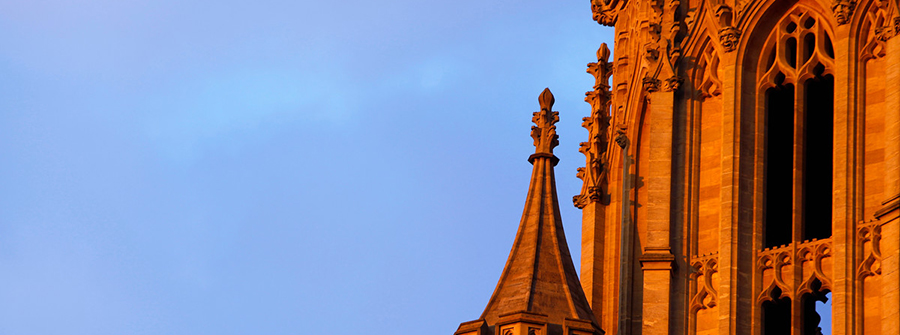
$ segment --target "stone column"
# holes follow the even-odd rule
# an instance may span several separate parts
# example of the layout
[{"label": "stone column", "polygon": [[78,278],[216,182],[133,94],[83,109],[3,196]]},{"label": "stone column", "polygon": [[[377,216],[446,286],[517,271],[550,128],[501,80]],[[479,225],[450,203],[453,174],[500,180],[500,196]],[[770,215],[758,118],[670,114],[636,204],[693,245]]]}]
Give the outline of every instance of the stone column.
[{"label": "stone column", "polygon": [[674,91],[650,92],[650,135],[648,168],[646,183],[648,197],[647,204],[647,229],[646,244],[640,258],[643,274],[643,320],[642,335],[660,335],[669,333],[670,319],[671,274],[674,257],[670,249],[670,232],[672,167]]}]

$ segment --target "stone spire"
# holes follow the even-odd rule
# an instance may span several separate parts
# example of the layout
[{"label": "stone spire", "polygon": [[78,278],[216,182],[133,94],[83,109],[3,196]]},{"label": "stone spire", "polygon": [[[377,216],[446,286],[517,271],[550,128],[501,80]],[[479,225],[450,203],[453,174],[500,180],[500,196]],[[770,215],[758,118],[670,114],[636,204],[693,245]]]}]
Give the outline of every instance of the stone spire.
[{"label": "stone spire", "polygon": [[536,152],[528,158],[533,165],[533,171],[523,214],[510,254],[495,290],[479,320],[463,323],[455,334],[478,335],[589,335],[602,334],[588,303],[577,276],[566,241],[561,220],[554,176],[554,167],[558,161],[552,151],[558,143],[555,124],[558,120],[558,113],[551,110],[555,99],[549,89],[545,89],[538,98],[542,109],[534,114],[532,132]]}]

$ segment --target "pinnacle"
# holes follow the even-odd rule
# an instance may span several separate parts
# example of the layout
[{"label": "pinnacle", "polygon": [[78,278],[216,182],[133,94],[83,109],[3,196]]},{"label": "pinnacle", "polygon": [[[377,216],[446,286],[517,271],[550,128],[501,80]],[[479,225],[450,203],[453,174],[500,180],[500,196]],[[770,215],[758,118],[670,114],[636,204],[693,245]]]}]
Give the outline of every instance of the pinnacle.
[{"label": "pinnacle", "polygon": [[532,135],[535,139],[536,153],[529,158],[533,165],[533,171],[523,214],[509,257],[497,286],[481,318],[491,325],[495,325],[502,316],[514,313],[546,315],[549,323],[564,324],[566,319],[579,319],[596,325],[596,321],[585,296],[573,264],[566,241],[560,216],[553,165],[559,160],[551,153],[557,139],[554,123],[558,122],[558,112],[551,112],[554,97],[548,88],[540,94],[541,111],[534,113]]}]

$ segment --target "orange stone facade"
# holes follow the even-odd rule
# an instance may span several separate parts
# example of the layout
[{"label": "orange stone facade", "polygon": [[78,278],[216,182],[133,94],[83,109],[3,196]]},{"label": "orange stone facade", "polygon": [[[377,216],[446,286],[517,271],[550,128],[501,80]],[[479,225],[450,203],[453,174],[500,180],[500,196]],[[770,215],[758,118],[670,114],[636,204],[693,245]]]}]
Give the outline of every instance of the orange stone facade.
[{"label": "orange stone facade", "polygon": [[[521,290],[500,290],[511,267],[543,267],[534,258],[519,262],[515,245],[497,289],[481,319],[461,325],[456,334],[526,335],[599,333],[628,335],[687,334],[817,335],[820,320],[813,307],[816,302],[831,301],[831,334],[900,334],[900,36],[900,6],[896,0],[759,1],[753,0],[592,0],[593,18],[601,24],[615,27],[613,54],[604,43],[586,70],[597,79],[586,99],[593,112],[583,120],[589,139],[580,145],[587,162],[576,174],[585,183],[572,202],[583,211],[580,290],[572,290],[567,267],[561,266],[542,283],[556,285],[564,298],[546,301],[539,309],[523,305],[488,313],[498,297],[503,301],[532,300],[521,292],[537,292],[534,284],[523,282],[511,285]],[[564,239],[548,245],[565,259],[569,254]],[[581,298],[591,307],[592,316],[579,315]],[[516,244],[541,249],[539,241],[521,242],[518,235]]]}]

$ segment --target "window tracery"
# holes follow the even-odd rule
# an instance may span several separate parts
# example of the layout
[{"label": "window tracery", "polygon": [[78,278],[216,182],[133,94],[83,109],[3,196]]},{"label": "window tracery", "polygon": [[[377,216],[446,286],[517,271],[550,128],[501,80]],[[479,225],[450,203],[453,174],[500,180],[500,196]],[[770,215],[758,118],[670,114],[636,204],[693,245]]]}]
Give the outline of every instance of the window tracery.
[{"label": "window tracery", "polygon": [[[758,301],[762,305],[763,334],[778,334],[799,327],[802,334],[813,334],[818,328],[820,318],[814,309],[816,302],[824,302],[832,286],[821,262],[831,257],[834,130],[834,54],[829,23],[799,5],[783,17],[769,34],[760,53],[756,80],[762,124],[763,193],[762,244],[764,248],[757,263],[762,281]],[[800,304],[800,309],[792,308],[791,304]]]},{"label": "window tracery", "polygon": [[765,246],[771,247],[818,238],[831,237],[831,202],[833,134],[833,76],[834,50],[826,24],[806,11],[797,8],[779,22],[768,38],[760,58],[758,89],[765,98],[763,105],[765,117],[765,202],[764,206]]}]

